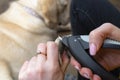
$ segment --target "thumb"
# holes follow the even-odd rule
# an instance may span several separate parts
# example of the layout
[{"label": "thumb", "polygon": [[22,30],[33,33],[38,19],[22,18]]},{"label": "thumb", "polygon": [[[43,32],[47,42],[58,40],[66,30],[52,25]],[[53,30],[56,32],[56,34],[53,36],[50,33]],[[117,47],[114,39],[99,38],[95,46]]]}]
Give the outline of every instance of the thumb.
[{"label": "thumb", "polygon": [[103,41],[111,35],[113,29],[113,25],[109,23],[106,23],[102,25],[94,30],[90,32],[89,37],[90,44],[89,42],[90,50],[90,55],[95,55],[98,50],[99,50],[103,43]]}]

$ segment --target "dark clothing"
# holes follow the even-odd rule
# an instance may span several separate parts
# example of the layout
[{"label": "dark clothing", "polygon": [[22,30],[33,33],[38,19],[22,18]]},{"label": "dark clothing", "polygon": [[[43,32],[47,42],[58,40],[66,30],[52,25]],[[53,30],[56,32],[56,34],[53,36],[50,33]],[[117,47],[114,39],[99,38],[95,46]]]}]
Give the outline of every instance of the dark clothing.
[{"label": "dark clothing", "polygon": [[[90,31],[98,27],[104,23],[108,22],[113,24],[119,27],[120,27],[120,12],[110,3],[106,0],[72,0],[71,4],[70,13],[71,19],[72,31],[73,35],[88,34],[89,34]],[[79,76],[79,80],[87,80],[83,78]],[[117,71],[115,71],[116,76],[117,75],[119,71],[120,73],[120,69],[117,73]]]},{"label": "dark clothing", "polygon": [[112,5],[106,0],[72,0],[70,15],[71,15],[71,22],[73,35],[84,34],[89,34],[89,32],[95,28],[100,26],[100,25],[104,23],[109,22],[119,27],[120,27],[120,12]]}]

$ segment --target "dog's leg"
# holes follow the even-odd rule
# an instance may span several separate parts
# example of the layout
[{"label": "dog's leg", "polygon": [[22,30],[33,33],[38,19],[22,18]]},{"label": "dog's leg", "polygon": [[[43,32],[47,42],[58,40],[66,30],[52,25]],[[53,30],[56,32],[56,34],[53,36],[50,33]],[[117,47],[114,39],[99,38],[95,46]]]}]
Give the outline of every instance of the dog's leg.
[{"label": "dog's leg", "polygon": [[11,76],[9,75],[11,74],[10,71],[8,64],[3,60],[0,60],[0,80],[13,80]]}]

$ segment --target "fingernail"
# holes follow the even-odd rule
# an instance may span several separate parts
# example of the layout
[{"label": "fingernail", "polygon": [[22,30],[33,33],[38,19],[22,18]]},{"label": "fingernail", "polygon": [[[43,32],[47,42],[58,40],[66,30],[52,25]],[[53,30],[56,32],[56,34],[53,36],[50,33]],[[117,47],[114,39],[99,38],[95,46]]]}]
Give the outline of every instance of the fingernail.
[{"label": "fingernail", "polygon": [[83,75],[85,78],[90,79],[89,75],[85,73]]},{"label": "fingernail", "polygon": [[77,66],[73,66],[79,71],[81,69]]},{"label": "fingernail", "polygon": [[90,44],[90,55],[95,55],[96,53],[96,48],[95,44],[91,43],[93,44]]}]

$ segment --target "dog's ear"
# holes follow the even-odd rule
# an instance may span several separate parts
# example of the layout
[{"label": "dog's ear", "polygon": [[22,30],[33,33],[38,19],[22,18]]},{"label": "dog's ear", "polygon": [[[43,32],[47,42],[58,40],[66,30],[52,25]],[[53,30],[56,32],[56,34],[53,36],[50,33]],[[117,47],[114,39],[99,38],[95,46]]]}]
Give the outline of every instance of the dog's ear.
[{"label": "dog's ear", "polygon": [[64,16],[68,18],[65,19],[69,18],[67,17],[68,15],[67,16],[63,15],[67,13],[65,11],[68,6],[68,2],[69,4],[70,0],[38,0],[39,6],[39,10],[38,10],[40,13],[40,15],[41,13],[47,25],[52,28],[56,28],[56,24],[57,25],[61,22],[58,22],[63,19],[61,19],[59,20],[60,16],[61,17],[63,18]]}]

